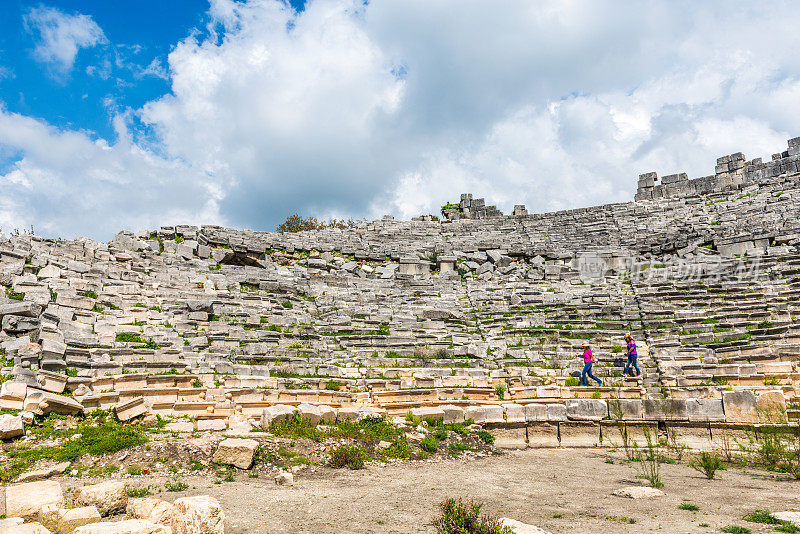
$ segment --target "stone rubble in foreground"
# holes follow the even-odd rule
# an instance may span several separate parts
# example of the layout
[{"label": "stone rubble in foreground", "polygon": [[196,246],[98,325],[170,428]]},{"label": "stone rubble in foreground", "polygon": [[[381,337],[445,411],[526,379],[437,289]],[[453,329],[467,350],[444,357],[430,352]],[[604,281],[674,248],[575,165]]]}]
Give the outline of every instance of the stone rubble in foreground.
[{"label": "stone rubble in foreground", "polygon": [[[689,180],[685,174],[639,176],[637,201],[535,215],[518,205],[510,217],[468,194],[442,210],[443,220],[429,214],[406,222],[387,217],[348,228],[284,234],[208,226],[173,226],[135,233],[121,231],[108,244],[83,238],[67,241],[28,235],[0,235],[0,352],[3,359],[0,408],[0,439],[18,439],[37,415],[111,411],[120,422],[161,416],[175,433],[209,432],[245,435],[296,413],[319,423],[384,415],[440,418],[452,423],[470,420],[493,430],[499,447],[604,446],[603,428],[618,421],[676,432],[677,439],[695,449],[715,448],[719,428],[797,420],[800,349],[800,202],[800,137],[769,161],[748,160],[740,153],[718,158],[714,176]],[[224,440],[216,453],[218,462],[248,468],[258,443],[252,440]],[[599,362],[594,371],[604,385],[576,386],[583,361],[577,357],[582,342],[589,341]],[[630,332],[638,343],[640,377],[623,377],[625,332]]]}]

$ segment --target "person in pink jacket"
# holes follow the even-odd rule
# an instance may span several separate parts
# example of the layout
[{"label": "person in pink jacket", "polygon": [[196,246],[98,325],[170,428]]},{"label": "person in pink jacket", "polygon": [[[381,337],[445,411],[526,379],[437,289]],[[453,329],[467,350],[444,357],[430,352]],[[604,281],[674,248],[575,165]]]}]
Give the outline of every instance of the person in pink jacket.
[{"label": "person in pink jacket", "polygon": [[590,348],[588,341],[584,341],[582,345],[584,350],[583,354],[584,366],[581,376],[581,386],[587,386],[587,376],[592,379],[598,382],[598,386],[602,388],[602,381],[591,373],[591,369],[596,360]]}]

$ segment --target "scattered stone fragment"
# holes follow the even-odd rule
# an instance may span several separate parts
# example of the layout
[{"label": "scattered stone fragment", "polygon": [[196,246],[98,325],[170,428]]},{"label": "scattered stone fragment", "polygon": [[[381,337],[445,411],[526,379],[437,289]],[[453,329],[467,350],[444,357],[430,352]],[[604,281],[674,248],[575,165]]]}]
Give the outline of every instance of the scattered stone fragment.
[{"label": "scattered stone fragment", "polygon": [[612,491],[612,495],[620,497],[635,499],[658,497],[665,496],[664,492],[656,488],[641,486],[629,486],[631,487],[626,487]]}]

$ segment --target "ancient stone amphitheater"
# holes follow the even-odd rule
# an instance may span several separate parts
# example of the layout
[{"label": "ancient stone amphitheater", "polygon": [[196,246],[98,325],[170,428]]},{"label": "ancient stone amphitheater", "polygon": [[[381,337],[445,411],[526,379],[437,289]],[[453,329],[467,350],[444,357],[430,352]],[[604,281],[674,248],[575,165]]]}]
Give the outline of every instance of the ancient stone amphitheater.
[{"label": "ancient stone amphitheater", "polygon": [[[119,232],[110,243],[46,239],[33,235],[0,236],[1,344],[5,359],[0,407],[37,413],[111,409],[123,420],[145,413],[184,416],[177,424],[188,430],[246,429],[261,426],[286,409],[349,418],[375,413],[433,415],[452,421],[469,419],[495,428],[498,445],[514,447],[601,443],[604,426],[619,419],[675,428],[681,438],[700,448],[718,438],[714,429],[798,415],[800,372],[800,137],[769,161],[748,160],[740,153],[718,158],[714,176],[689,180],[685,174],[640,176],[636,201],[534,215],[518,205],[509,217],[467,194],[443,211],[444,219],[428,215],[406,222],[387,217],[351,228],[292,233],[275,233],[207,226],[164,227],[139,233]],[[582,342],[589,340],[599,361],[594,370],[604,387],[575,386],[583,362],[578,356]],[[626,331],[638,341],[641,377],[622,377]]]}]

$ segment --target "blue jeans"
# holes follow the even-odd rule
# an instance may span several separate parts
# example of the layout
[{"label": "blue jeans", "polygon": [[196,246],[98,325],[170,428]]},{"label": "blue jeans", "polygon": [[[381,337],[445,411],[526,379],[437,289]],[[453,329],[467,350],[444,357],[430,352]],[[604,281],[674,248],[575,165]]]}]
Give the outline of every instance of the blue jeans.
[{"label": "blue jeans", "polygon": [[598,382],[598,386],[602,386],[602,381],[592,374],[591,371],[593,363],[587,362],[584,366],[581,376],[581,386],[587,386],[587,376],[592,379]]},{"label": "blue jeans", "polygon": [[641,374],[639,367],[638,369],[637,361],[638,355],[628,355],[628,359],[623,371],[623,375],[627,375],[631,367],[631,366],[636,370],[636,374],[630,376],[637,376]]}]

